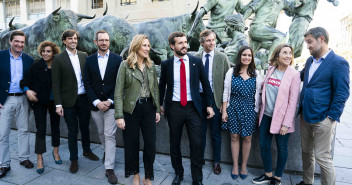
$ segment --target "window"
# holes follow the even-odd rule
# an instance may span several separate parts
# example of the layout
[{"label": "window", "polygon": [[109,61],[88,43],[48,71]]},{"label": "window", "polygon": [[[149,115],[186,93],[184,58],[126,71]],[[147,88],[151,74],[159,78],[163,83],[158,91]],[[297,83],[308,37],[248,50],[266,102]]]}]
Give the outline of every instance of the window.
[{"label": "window", "polygon": [[6,0],[5,3],[5,7],[6,17],[11,17],[11,18],[15,16],[20,16],[20,0]]},{"label": "window", "polygon": [[121,5],[129,5],[136,4],[136,0],[121,0]]},{"label": "window", "polygon": [[28,13],[31,14],[45,13],[45,0],[28,0],[29,9]]},{"label": "window", "polygon": [[60,9],[70,9],[70,0],[55,0],[55,8],[53,9],[56,9],[60,7],[62,8]]},{"label": "window", "polygon": [[103,0],[92,0],[92,9],[103,8]]}]

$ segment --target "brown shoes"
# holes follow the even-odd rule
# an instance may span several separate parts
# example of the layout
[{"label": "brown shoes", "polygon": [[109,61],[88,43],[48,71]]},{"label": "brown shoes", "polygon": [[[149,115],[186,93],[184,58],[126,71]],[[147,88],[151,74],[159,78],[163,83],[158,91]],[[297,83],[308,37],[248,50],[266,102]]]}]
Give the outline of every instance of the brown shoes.
[{"label": "brown shoes", "polygon": [[214,174],[218,175],[222,172],[221,171],[220,163],[214,163],[213,166],[213,170]]},{"label": "brown shoes", "polygon": [[33,163],[29,160],[25,160],[21,162],[20,161],[20,165],[22,165],[26,168],[33,168],[34,167]]},{"label": "brown shoes", "polygon": [[83,155],[84,156],[93,161],[98,161],[99,159],[94,153],[90,152],[84,152]]},{"label": "brown shoes", "polygon": [[78,170],[78,160],[73,160],[72,159],[71,164],[69,169],[71,173],[76,173]]},{"label": "brown shoes", "polygon": [[111,184],[117,184],[118,180],[115,174],[113,169],[107,169],[106,172],[106,174],[105,174],[108,179],[108,182]]}]

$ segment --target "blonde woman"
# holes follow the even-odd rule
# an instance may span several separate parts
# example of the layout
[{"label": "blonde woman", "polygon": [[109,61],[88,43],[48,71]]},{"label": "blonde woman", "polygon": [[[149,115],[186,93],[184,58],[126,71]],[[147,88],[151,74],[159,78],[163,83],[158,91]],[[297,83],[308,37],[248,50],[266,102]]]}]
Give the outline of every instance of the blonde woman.
[{"label": "blonde woman", "polygon": [[143,158],[145,173],[145,178],[142,180],[144,184],[150,185],[152,180],[154,179],[153,166],[155,155],[156,124],[160,119],[159,90],[158,86],[157,75],[154,63],[149,57],[150,43],[147,36],[143,35],[136,35],[133,39],[130,45],[129,52],[127,60],[121,63],[116,82],[115,95],[115,117],[117,126],[123,130],[123,136],[125,148],[125,177],[128,177],[134,174],[133,185],[140,185],[139,166],[139,130],[141,130],[144,141],[144,149]]}]

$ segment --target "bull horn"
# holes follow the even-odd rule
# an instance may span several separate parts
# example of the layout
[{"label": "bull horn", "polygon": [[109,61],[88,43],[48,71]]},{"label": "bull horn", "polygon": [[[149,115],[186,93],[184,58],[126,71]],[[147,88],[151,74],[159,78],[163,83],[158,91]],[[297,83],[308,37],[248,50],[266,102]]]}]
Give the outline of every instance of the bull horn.
[{"label": "bull horn", "polygon": [[106,3],[106,8],[103,14],[104,17],[107,13],[108,9],[108,3]]},{"label": "bull horn", "polygon": [[120,54],[121,57],[123,58],[124,55],[129,48],[129,45],[123,49]]},{"label": "bull horn", "polygon": [[56,15],[61,8],[60,6],[59,8],[53,11],[52,14],[52,15]]},{"label": "bull horn", "polygon": [[126,21],[129,16],[129,14],[127,14],[127,16],[125,17]]},{"label": "bull horn", "polygon": [[81,14],[75,14],[79,17],[77,18],[84,19],[94,19],[96,15],[95,13],[94,16],[89,16]]},{"label": "bull horn", "polygon": [[197,2],[197,6],[196,7],[192,13],[192,14],[190,15],[195,16],[199,5],[199,0]]},{"label": "bull horn", "polygon": [[14,30],[15,28],[12,24],[15,17],[14,17],[10,20],[9,24],[9,28],[10,30]]},{"label": "bull horn", "polygon": [[151,47],[151,51],[156,54],[158,55],[162,55],[162,53],[152,48]]}]

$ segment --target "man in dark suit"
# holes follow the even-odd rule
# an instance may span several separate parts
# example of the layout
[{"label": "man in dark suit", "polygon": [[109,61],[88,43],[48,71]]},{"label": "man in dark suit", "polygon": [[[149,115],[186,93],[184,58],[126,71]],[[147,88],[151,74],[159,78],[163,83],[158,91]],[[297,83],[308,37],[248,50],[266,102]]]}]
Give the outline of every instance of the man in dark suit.
[{"label": "man in dark suit", "polygon": [[9,136],[11,128],[11,123],[16,120],[16,124],[18,131],[18,147],[20,164],[25,166],[27,168],[33,168],[33,164],[29,159],[29,132],[28,128],[29,108],[29,104],[20,86],[20,80],[22,80],[23,74],[30,69],[30,67],[33,62],[33,58],[22,52],[25,44],[25,34],[21,31],[15,31],[11,33],[9,41],[10,45],[10,48],[5,50],[0,51],[0,118],[0,178],[4,177],[11,168],[10,163]]},{"label": "man in dark suit", "polygon": [[[208,29],[204,30],[200,33],[199,40],[204,50],[195,54],[196,57],[202,58],[203,65],[205,66],[205,70],[209,80],[210,84],[214,97],[215,102],[213,105],[213,109],[215,114],[213,118],[207,120],[206,109],[206,98],[202,88],[200,88],[201,95],[202,101],[202,127],[203,125],[202,134],[202,157],[204,158],[204,154],[206,146],[206,134],[208,125],[210,126],[212,143],[213,143],[213,157],[214,161],[213,166],[213,172],[217,175],[221,173],[220,161],[221,157],[221,115],[220,111],[223,100],[224,82],[226,74],[230,67],[229,63],[228,58],[225,54],[215,49],[216,43],[215,44],[216,35],[214,31]],[[244,170],[244,175],[246,172]]]},{"label": "man in dark suit", "polygon": [[94,41],[98,48],[97,53],[89,56],[86,61],[83,78],[85,90],[86,90],[92,109],[91,114],[94,121],[98,129],[98,134],[104,150],[104,154],[103,161],[105,165],[106,173],[109,183],[114,184],[118,181],[113,169],[114,169],[116,145],[115,133],[117,128],[114,117],[114,94],[117,74],[122,58],[116,54],[109,51],[109,34],[104,30],[100,30],[96,32]]},{"label": "man in dark suit", "polygon": [[183,179],[184,171],[182,164],[182,159],[180,147],[183,125],[186,125],[190,146],[191,169],[193,184],[202,184],[202,141],[201,143],[202,127],[201,118],[202,108],[200,93],[199,94],[200,82],[202,86],[207,100],[207,107],[208,119],[214,116],[214,112],[212,108],[213,102],[213,97],[210,85],[202,63],[202,59],[187,55],[187,40],[185,34],[181,32],[173,32],[169,37],[169,44],[174,53],[174,57],[168,59],[161,64],[161,73],[159,85],[160,93],[160,104],[163,105],[165,95],[165,112],[162,106],[160,111],[164,112],[169,124],[170,138],[170,145],[171,161],[176,175],[173,181],[173,185],[179,185]]},{"label": "man in dark suit", "polygon": [[312,56],[308,58],[305,67],[301,73],[301,78],[303,82],[303,87],[301,92],[300,105],[301,119],[300,128],[302,151],[303,173],[303,181],[299,183],[300,185],[309,184],[313,184],[314,180],[314,173],[315,161],[321,166],[321,185],[334,185],[336,182],[334,167],[332,159],[331,150],[332,143],[335,137],[336,122],[339,122],[346,102],[349,96],[349,64],[345,59],[335,54],[328,46],[329,37],[327,31],[321,27],[311,28],[304,36],[307,46]]},{"label": "man in dark suit", "polygon": [[54,56],[52,67],[52,87],[55,106],[56,104],[56,111],[60,116],[64,116],[68,129],[68,143],[69,147],[71,164],[70,167],[70,172],[75,174],[78,170],[78,150],[77,143],[78,127],[80,128],[82,141],[83,155],[94,161],[100,159],[94,154],[93,154],[90,148],[89,123],[90,115],[89,104],[82,79],[82,71],[83,71],[87,55],[86,53],[78,51],[76,49],[78,37],[78,33],[73,30],[65,30],[62,35],[62,40],[66,47],[65,51]]}]

